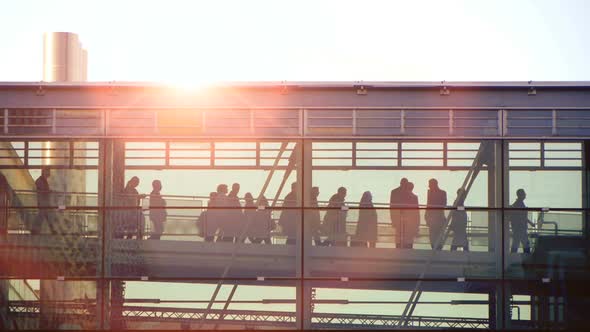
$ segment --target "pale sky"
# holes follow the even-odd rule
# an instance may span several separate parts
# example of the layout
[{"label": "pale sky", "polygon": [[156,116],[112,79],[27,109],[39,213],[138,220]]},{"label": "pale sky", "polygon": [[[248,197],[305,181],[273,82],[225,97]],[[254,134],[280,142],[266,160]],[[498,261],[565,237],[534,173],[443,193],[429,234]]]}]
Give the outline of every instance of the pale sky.
[{"label": "pale sky", "polygon": [[590,1],[580,0],[541,1],[537,0],[504,1],[232,1],[44,1],[3,1],[0,5],[0,81],[38,81],[42,79],[42,33],[48,31],[69,31],[78,33],[89,54],[89,81],[156,81],[184,83],[237,80],[382,81],[427,80],[435,81],[554,80],[590,80],[590,37]]},{"label": "pale sky", "polygon": [[[467,81],[590,80],[590,0],[532,0],[478,1],[474,0],[338,1],[146,1],[101,0],[97,1],[59,1],[5,0],[0,2],[0,81],[38,81],[42,79],[42,32],[57,31],[77,32],[89,53],[88,78],[92,81],[156,81],[186,84],[219,81],[373,81]],[[166,294],[150,293],[136,282],[129,289],[130,296],[177,298],[186,293],[196,298],[208,298],[207,294],[194,294],[198,288],[170,287]],[[486,315],[487,309],[469,309],[459,306],[445,309],[420,307],[421,314]],[[363,291],[359,294],[323,290],[319,298],[379,299],[380,293]],[[514,182],[514,187],[532,185],[541,174],[537,178],[527,175]],[[544,195],[530,196],[530,206],[546,204]],[[356,200],[365,189],[351,185],[351,200]],[[377,201],[385,200],[389,187],[375,190]],[[393,312],[391,308],[363,307],[372,313]],[[578,178],[575,173],[569,180],[573,186],[553,186],[571,191]],[[358,307],[341,306],[333,311],[359,312]],[[246,289],[237,298],[253,298],[254,292]],[[290,296],[274,290],[258,296]],[[458,186],[451,181],[446,186],[451,193]],[[473,299],[471,294],[455,294],[457,298]],[[326,186],[323,196],[334,192]],[[408,294],[400,292],[400,299],[406,299]],[[213,183],[203,191],[212,191]],[[383,292],[385,298],[392,298],[391,294]],[[437,299],[449,297],[438,293]],[[577,207],[580,202],[570,202]]]}]

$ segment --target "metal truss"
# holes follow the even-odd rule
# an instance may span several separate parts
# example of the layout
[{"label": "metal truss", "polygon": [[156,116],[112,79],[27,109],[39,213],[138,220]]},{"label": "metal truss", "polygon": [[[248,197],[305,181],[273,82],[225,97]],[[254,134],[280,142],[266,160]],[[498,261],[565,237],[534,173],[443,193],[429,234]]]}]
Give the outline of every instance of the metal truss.
[{"label": "metal truss", "polygon": [[[142,306],[124,306],[122,321],[129,322],[146,322],[196,324],[203,322],[203,315],[207,314],[204,322],[208,324],[223,324],[244,326],[248,327],[261,326],[292,328],[296,326],[296,312],[272,311],[205,309],[148,307]],[[392,328],[397,326],[403,317],[399,315],[340,314],[336,313],[314,313],[312,317],[312,328]],[[489,320],[484,318],[413,316],[409,318],[408,327],[415,328],[456,328],[485,329],[489,328]],[[60,315],[81,318],[95,315],[95,304],[87,303],[71,303],[67,304],[55,304],[60,310]],[[38,317],[40,309],[38,301],[10,301],[9,306],[9,314],[15,316]]]}]

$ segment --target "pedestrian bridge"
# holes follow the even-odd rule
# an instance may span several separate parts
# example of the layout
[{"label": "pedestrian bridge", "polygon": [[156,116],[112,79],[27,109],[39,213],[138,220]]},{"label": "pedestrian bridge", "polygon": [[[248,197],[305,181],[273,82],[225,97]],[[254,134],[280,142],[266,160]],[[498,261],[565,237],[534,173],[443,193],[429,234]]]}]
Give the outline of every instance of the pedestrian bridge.
[{"label": "pedestrian bridge", "polygon": [[[102,269],[114,277],[134,279],[179,279],[213,279],[226,278],[231,279],[278,280],[298,277],[303,269],[306,276],[333,279],[413,279],[417,278],[434,279],[487,279],[495,276],[500,257],[492,252],[435,251],[423,249],[406,249],[311,246],[305,250],[305,256],[298,255],[301,250],[297,245],[268,245],[262,244],[158,240],[113,239],[106,249],[105,262],[100,261],[102,244],[98,238],[71,239],[67,237],[50,235],[9,235],[0,241],[5,269],[3,273],[31,278],[74,278],[95,277]],[[522,254],[510,254],[505,257],[506,272],[514,277],[525,278],[527,258]],[[535,266],[541,274],[543,267]],[[77,276],[73,271],[84,272]]]}]

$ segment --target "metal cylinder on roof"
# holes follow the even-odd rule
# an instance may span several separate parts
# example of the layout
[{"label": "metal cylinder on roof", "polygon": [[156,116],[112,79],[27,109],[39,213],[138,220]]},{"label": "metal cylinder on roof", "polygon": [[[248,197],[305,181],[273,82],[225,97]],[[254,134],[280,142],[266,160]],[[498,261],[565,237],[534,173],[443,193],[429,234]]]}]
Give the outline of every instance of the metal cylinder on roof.
[{"label": "metal cylinder on roof", "polygon": [[49,32],[44,34],[43,61],[43,80],[47,82],[80,82],[86,80],[87,57],[86,50],[83,49],[77,34],[68,32]]}]

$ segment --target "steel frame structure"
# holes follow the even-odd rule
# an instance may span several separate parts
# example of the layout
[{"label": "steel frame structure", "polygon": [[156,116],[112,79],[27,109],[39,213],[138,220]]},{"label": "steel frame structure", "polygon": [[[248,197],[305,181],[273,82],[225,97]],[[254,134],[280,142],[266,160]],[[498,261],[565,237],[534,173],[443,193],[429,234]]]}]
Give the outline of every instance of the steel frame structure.
[{"label": "steel frame structure", "polygon": [[[104,226],[100,238],[104,241],[109,232],[104,213],[113,206],[110,196],[117,184],[114,163],[121,163],[120,142],[163,142],[164,168],[178,169],[281,169],[288,171],[297,163],[297,180],[304,185],[302,201],[307,202],[306,191],[311,185],[311,170],[370,169],[420,169],[469,170],[469,166],[450,166],[447,162],[453,158],[449,143],[490,141],[496,143],[495,159],[498,165],[486,170],[494,174],[488,181],[495,191],[489,210],[498,211],[502,220],[507,206],[504,187],[508,182],[506,171],[511,170],[581,170],[583,179],[583,203],[584,223],[590,207],[587,197],[590,137],[590,82],[483,83],[368,83],[262,83],[222,85],[186,94],[162,86],[133,83],[0,83],[0,140],[7,142],[24,141],[24,163],[20,165],[0,165],[0,168],[30,169],[43,166],[30,164],[29,142],[59,141],[68,144],[68,162],[52,168],[77,169],[97,169],[99,173],[100,205],[97,209]],[[498,286],[489,310],[497,317],[483,320],[446,317],[355,315],[310,313],[312,290],[304,283],[316,280],[304,270],[307,244],[298,243],[301,252],[297,257],[297,308],[295,313],[218,310],[209,308],[203,311],[124,306],[120,319],[139,320],[145,317],[175,322],[265,324],[274,317],[277,326],[307,328],[344,328],[391,327],[405,324],[409,327],[435,327],[508,328],[510,321],[505,295],[511,292],[506,284],[504,248],[496,277]],[[215,142],[245,142],[255,142],[255,165],[217,166]],[[332,142],[351,143],[350,165],[313,165],[313,142]],[[423,143],[440,142],[441,166],[404,165],[403,142]],[[172,165],[173,143],[209,142],[209,165]],[[395,157],[375,160],[396,159],[396,165],[364,166],[358,164],[360,142],[397,144]],[[275,163],[263,166],[261,142],[293,142],[300,146],[292,162],[280,166],[281,153],[277,153]],[[546,161],[563,159],[548,155],[545,143],[576,142],[580,144],[579,157],[564,158],[581,162],[579,166],[550,166]],[[510,157],[510,142],[539,142],[539,149],[517,151],[539,153],[539,166],[510,166],[510,160],[537,161],[535,157]],[[75,142],[98,142],[98,165],[75,165]],[[108,328],[107,305],[109,297],[107,287],[98,287],[96,308],[100,317],[99,328]],[[111,275],[109,258],[105,257],[107,244],[100,245],[101,267],[96,279],[100,284],[121,281]],[[12,312],[27,315],[40,315],[33,306],[11,306]],[[152,169],[160,167],[151,165],[126,165],[123,159],[123,169]],[[507,229],[502,225],[500,243],[494,244],[499,248],[504,246]],[[74,315],[87,315],[81,308],[72,308]],[[424,153],[440,151],[426,148],[413,150]],[[307,233],[302,225],[298,235],[303,239]],[[324,152],[337,152],[342,150],[327,148]]]}]

